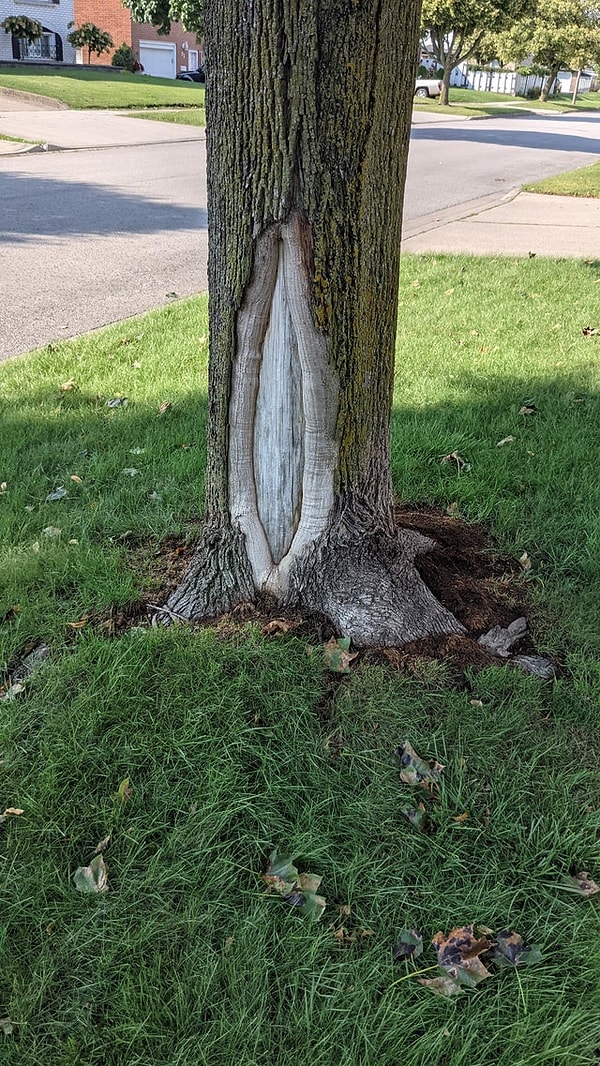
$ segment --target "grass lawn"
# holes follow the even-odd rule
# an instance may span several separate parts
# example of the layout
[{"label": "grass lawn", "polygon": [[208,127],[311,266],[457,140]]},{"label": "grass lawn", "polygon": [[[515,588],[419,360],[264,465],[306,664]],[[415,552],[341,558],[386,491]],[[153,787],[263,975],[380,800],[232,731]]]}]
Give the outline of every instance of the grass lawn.
[{"label": "grass lawn", "polygon": [[83,67],[76,70],[60,70],[44,69],[43,74],[33,66],[24,66],[17,69],[0,69],[0,87],[9,88],[59,99],[73,109],[104,108],[183,107],[197,107],[204,105],[204,87],[198,84],[131,74],[115,70],[114,74]]},{"label": "grass lawn", "polygon": [[145,119],[204,127],[206,123],[205,110],[202,106],[198,108],[187,108],[183,111],[179,110],[170,110],[146,112],[134,112],[129,117]]},{"label": "grass lawn", "polygon": [[464,89],[451,88],[449,107],[443,107],[434,99],[419,99],[414,102],[417,109],[446,114],[451,113],[460,116],[483,117],[492,117],[531,109],[562,113],[566,111],[584,111],[595,110],[600,107],[600,93],[582,93],[573,106],[570,94],[561,94],[546,103],[503,94]]},{"label": "grass lawn", "polygon": [[[510,669],[489,669],[456,688],[444,664],[425,664],[410,677],[364,661],[338,684],[298,637],[267,638],[252,624],[225,631],[135,629],[114,639],[85,617],[158,587],[153,554],[165,536],[192,536],[202,503],[206,401],[206,299],[199,297],[0,366],[0,661],[6,669],[42,639],[51,645],[52,656],[14,699],[0,702],[1,808],[23,809],[0,825],[3,906],[0,916],[0,1010],[3,1066],[290,1066],[529,1066],[536,1064],[592,1065],[600,1052],[599,896],[584,899],[566,890],[563,878],[586,869],[600,882],[600,650],[599,597],[600,335],[584,335],[599,294],[600,262],[405,256],[403,264],[392,445],[394,482],[402,499],[457,506],[460,515],[487,522],[509,556],[530,555],[533,569],[522,575],[535,602],[536,645],[561,662],[560,677],[549,685]],[[516,970],[508,966],[454,1000],[439,998],[417,981],[434,975],[433,934],[471,923],[496,931],[511,928],[542,949],[541,962]],[[299,856],[298,865],[321,876],[328,908],[315,924],[264,891],[259,872],[273,847]],[[390,755],[407,738],[422,755],[445,763],[438,800],[403,783]],[[73,876],[107,835],[108,892],[77,893]],[[393,964],[391,948],[403,927],[420,929],[426,948],[418,961]],[[432,813],[435,833],[419,834],[400,812],[422,798]],[[472,466],[462,475],[438,458],[456,449]],[[518,414],[524,400],[535,401],[535,415]],[[62,486],[67,494],[53,503],[46,497]]]},{"label": "grass lawn", "polygon": [[583,197],[600,197],[600,161],[591,165],[551,177],[539,182],[527,184],[523,188],[528,191],[538,192],[557,195],[565,195]]}]

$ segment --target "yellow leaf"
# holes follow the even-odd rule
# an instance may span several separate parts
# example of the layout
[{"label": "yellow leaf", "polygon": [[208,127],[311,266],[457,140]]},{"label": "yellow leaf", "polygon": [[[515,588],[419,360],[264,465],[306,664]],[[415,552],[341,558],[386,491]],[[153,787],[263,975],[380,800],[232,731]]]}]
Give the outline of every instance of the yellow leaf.
[{"label": "yellow leaf", "polygon": [[82,478],[75,474],[70,476],[70,480],[78,484],[82,484]]}]

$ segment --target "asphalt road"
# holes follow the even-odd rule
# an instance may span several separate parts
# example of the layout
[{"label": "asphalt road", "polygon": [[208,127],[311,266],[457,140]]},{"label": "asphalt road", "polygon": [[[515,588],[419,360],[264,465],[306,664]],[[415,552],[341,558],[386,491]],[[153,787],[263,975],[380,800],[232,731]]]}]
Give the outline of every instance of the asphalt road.
[{"label": "asphalt road", "polygon": [[[0,359],[166,304],[169,294],[188,295],[206,288],[207,233],[204,139],[183,142],[0,157]],[[600,155],[600,117],[582,116],[500,118],[481,121],[450,120],[417,113],[412,135],[405,203],[405,220],[412,221],[493,193],[500,196],[525,182],[595,161]],[[182,136],[190,137],[190,129],[181,126]],[[138,127],[163,125],[138,121]]]}]

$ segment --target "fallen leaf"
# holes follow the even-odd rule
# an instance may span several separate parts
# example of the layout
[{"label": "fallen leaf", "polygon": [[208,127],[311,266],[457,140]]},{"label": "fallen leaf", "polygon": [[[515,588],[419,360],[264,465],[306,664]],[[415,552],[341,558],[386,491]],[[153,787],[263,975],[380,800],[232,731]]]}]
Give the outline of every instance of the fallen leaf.
[{"label": "fallen leaf", "polygon": [[396,764],[400,766],[400,777],[402,781],[410,785],[418,785],[432,791],[438,784],[444,766],[433,760],[428,764],[419,756],[407,740],[395,750],[393,757]]},{"label": "fallen leaf", "polygon": [[66,392],[71,391],[76,388],[75,381],[74,379],[70,379],[60,385],[59,390],[62,394]]},{"label": "fallen leaf", "polygon": [[445,973],[435,978],[418,978],[420,984],[429,988],[436,994],[445,998],[449,998],[458,995],[462,993],[461,985],[449,973]]},{"label": "fallen leaf", "polygon": [[493,956],[493,961],[503,964],[508,964],[516,967],[539,962],[542,957],[541,949],[537,945],[525,946],[523,939],[520,935],[511,930],[503,930],[495,936],[496,944]]},{"label": "fallen leaf", "polygon": [[13,1032],[15,1023],[13,1023],[9,1017],[0,1018],[0,1031],[5,1035],[11,1035]]},{"label": "fallen leaf", "polygon": [[4,810],[4,812],[0,816],[0,823],[5,822],[8,818],[12,816],[14,817],[22,815],[25,811],[22,809],[10,807]]},{"label": "fallen leaf", "polygon": [[46,498],[46,502],[51,502],[58,501],[62,499],[67,496],[67,490],[61,486],[48,494]]},{"label": "fallen leaf", "polygon": [[160,501],[161,497],[157,492],[154,491],[148,494],[148,499],[151,501],[156,502]]},{"label": "fallen leaf", "polygon": [[113,798],[117,801],[123,803],[127,802],[131,797],[133,790],[130,783],[130,778],[127,777],[121,781]]},{"label": "fallen leaf", "polygon": [[458,473],[465,473],[469,472],[471,468],[471,464],[460,455],[457,450],[440,457],[440,461],[442,464],[455,463]]},{"label": "fallen leaf", "polygon": [[471,699],[470,701],[470,705],[475,706],[482,707],[484,702],[480,699]]},{"label": "fallen leaf", "polygon": [[522,556],[518,560],[523,570],[527,572],[531,570],[532,566],[532,562],[527,552],[523,552]]},{"label": "fallen leaf", "polygon": [[593,881],[587,871],[582,871],[574,877],[568,876],[563,877],[563,887],[569,891],[588,899],[600,891],[600,886]]},{"label": "fallen leaf", "polygon": [[12,700],[14,697],[24,690],[25,686],[20,683],[14,683],[8,687],[8,688],[0,697],[1,700],[6,701]]},{"label": "fallen leaf", "polygon": [[593,336],[599,333],[600,331],[598,328],[589,326],[585,326],[587,327],[583,327],[582,332],[584,336]]},{"label": "fallen leaf", "polygon": [[510,435],[497,442],[496,447],[502,447],[515,441],[515,436]]},{"label": "fallen leaf", "polygon": [[128,397],[115,397],[106,401],[106,406],[112,409],[127,405],[128,401]]},{"label": "fallen leaf", "polygon": [[325,898],[316,894],[322,879],[311,873],[304,873],[300,874],[294,864],[294,856],[279,856],[276,851],[271,854],[265,873],[261,877],[267,883],[269,890],[275,891],[280,894],[288,905],[298,909],[302,913],[316,920],[320,919],[326,907]]},{"label": "fallen leaf", "polygon": [[74,622],[69,622],[68,626],[74,630],[78,630],[83,629],[86,625],[88,621],[88,616],[86,615],[79,620]]},{"label": "fallen leaf", "polygon": [[469,819],[470,815],[468,811],[466,811],[456,816],[452,816],[452,821],[458,824],[463,824]]},{"label": "fallen leaf", "polygon": [[448,505],[446,509],[446,513],[451,516],[457,514],[459,510],[459,506],[458,502],[454,501]]},{"label": "fallen leaf", "polygon": [[343,637],[341,638],[333,638],[323,646],[323,657],[325,668],[333,672],[340,673],[349,673],[349,664],[357,657],[358,653],[352,653],[349,651],[350,645],[350,638]]},{"label": "fallen leaf", "polygon": [[129,477],[133,478],[139,474],[139,470],[135,468],[131,467],[132,468],[125,468],[122,470],[122,474]]},{"label": "fallen leaf", "polygon": [[160,403],[159,410],[159,415],[162,415],[168,411],[172,406],[172,401],[164,401]]},{"label": "fallen leaf", "polygon": [[263,627],[263,633],[272,636],[278,636],[287,633],[298,624],[284,619],[274,619]]},{"label": "fallen leaf", "polygon": [[74,474],[70,476],[70,480],[76,483],[77,484],[81,484],[83,479],[79,476],[75,474]]},{"label": "fallen leaf", "polygon": [[79,543],[78,539],[74,538],[70,538],[68,542],[69,545],[76,545]]},{"label": "fallen leaf", "polygon": [[102,855],[98,854],[91,862],[89,866],[77,868],[73,876],[75,882],[75,886],[78,891],[86,893],[101,893],[108,890],[107,868],[104,862]]},{"label": "fallen leaf", "polygon": [[171,299],[176,299],[178,295],[175,291],[166,293],[166,298]]},{"label": "fallen leaf", "polygon": [[398,940],[392,947],[392,954],[393,962],[397,962],[405,958],[417,958],[422,954],[423,948],[423,942],[422,937],[418,930],[405,928],[400,932]]},{"label": "fallen leaf", "polygon": [[35,511],[35,507],[31,505],[27,505],[26,504],[25,509],[28,513],[32,513]]},{"label": "fallen leaf", "polygon": [[131,365],[133,369],[140,369],[142,365],[142,364],[139,360],[135,360]]},{"label": "fallen leaf", "polygon": [[537,411],[537,408],[533,400],[525,400],[520,408],[518,413],[521,415],[528,416],[534,415]]},{"label": "fallen leaf", "polygon": [[109,832],[96,846],[95,850],[95,854],[99,854],[105,851],[110,841],[111,837],[111,833]]},{"label": "fallen leaf", "polygon": [[449,295],[453,294],[455,290],[454,288],[449,288],[451,289],[446,290],[444,294],[445,295]]},{"label": "fallen leaf", "polygon": [[428,814],[424,805],[421,802],[416,808],[412,807],[401,808],[400,812],[419,832],[426,833],[431,831],[433,827],[430,821]]},{"label": "fallen leaf", "polygon": [[21,610],[20,604],[13,604],[7,611],[4,616],[0,620],[0,624],[3,624],[12,621],[17,617]]},{"label": "fallen leaf", "polygon": [[57,527],[52,526],[48,526],[41,530],[43,536],[50,537],[57,537],[61,535],[61,529]]},{"label": "fallen leaf", "polygon": [[7,482],[3,482],[1,483],[0,484],[0,493],[4,494],[7,491],[8,487]]},{"label": "fallen leaf", "polygon": [[436,934],[432,941],[438,955],[438,965],[460,984],[469,987],[474,987],[479,983],[491,976],[479,957],[494,945],[487,937],[476,938],[474,934],[473,925],[454,928],[446,937],[441,931]]}]

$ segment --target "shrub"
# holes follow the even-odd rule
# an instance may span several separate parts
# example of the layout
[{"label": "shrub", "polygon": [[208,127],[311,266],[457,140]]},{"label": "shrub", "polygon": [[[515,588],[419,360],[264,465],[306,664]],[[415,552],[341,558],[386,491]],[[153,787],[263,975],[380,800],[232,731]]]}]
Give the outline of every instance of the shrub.
[{"label": "shrub", "polygon": [[110,63],[114,66],[133,72],[137,64],[136,56],[132,48],[128,44],[124,43],[116,49]]}]

